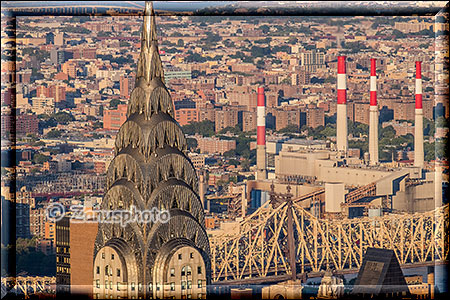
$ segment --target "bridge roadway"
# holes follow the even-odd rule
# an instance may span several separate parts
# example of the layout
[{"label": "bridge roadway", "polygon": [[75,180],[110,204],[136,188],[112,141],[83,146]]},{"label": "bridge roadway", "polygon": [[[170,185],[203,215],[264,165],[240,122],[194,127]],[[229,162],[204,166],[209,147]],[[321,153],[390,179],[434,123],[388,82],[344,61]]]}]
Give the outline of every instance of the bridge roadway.
[{"label": "bridge roadway", "polygon": [[[250,285],[259,285],[274,284],[292,279],[292,274],[285,274],[283,275],[275,275],[263,277],[256,277],[246,278],[238,280],[225,280],[213,282],[213,285],[220,286],[227,286]],[[442,261],[430,261],[430,262],[407,264],[400,265],[402,269],[410,269],[424,267],[441,265],[445,265],[446,263]],[[302,280],[306,278],[313,278],[324,277],[325,271],[320,272],[312,272],[302,273],[296,274],[296,278]],[[336,275],[342,275],[357,274],[360,270],[356,268],[351,269],[334,271]]]}]

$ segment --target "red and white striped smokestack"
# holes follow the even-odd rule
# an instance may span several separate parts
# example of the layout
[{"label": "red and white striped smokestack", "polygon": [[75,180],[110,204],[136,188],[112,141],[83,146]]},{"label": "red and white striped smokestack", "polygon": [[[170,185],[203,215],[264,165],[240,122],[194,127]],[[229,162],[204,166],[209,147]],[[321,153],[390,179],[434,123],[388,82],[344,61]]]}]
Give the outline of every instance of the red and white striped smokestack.
[{"label": "red and white striped smokestack", "polygon": [[344,153],[345,156],[347,153],[348,143],[347,139],[348,135],[347,120],[347,97],[346,93],[347,87],[346,80],[347,82],[346,73],[346,56],[338,56],[338,60],[337,89],[337,150]]},{"label": "red and white striped smokestack", "polygon": [[418,109],[422,109],[422,84],[421,65],[421,61],[416,61],[416,73],[415,92],[415,108]]},{"label": "red and white striped smokestack", "polygon": [[377,96],[376,77],[376,59],[370,59],[371,63],[370,82],[370,105],[373,106],[377,106]]},{"label": "red and white striped smokestack", "polygon": [[258,87],[257,94],[257,145],[264,145],[265,147],[265,101],[264,88],[262,87]]},{"label": "red and white striped smokestack", "polygon": [[370,164],[374,165],[378,164],[378,120],[377,91],[376,82],[376,59],[371,59],[370,86],[370,101],[369,138],[369,152]]},{"label": "red and white striped smokestack", "polygon": [[265,102],[264,87],[258,87],[257,92],[257,170],[256,179],[260,180],[267,179],[266,162],[266,150],[265,121]]},{"label": "red and white striped smokestack", "polygon": [[422,86],[421,65],[421,61],[415,61],[416,68],[415,91],[415,121],[414,156],[414,165],[418,167],[423,167],[424,163],[424,152],[423,129],[423,119],[422,96]]}]

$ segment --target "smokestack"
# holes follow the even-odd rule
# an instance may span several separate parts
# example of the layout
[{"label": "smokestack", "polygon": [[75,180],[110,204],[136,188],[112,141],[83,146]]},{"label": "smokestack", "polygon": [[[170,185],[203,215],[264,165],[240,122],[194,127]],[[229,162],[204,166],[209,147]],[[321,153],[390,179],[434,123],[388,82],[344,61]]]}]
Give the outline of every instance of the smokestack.
[{"label": "smokestack", "polygon": [[414,147],[414,166],[423,167],[424,163],[424,151],[423,128],[423,120],[422,97],[422,86],[421,65],[421,61],[416,61],[416,70],[415,93],[415,124]]},{"label": "smokestack", "polygon": [[371,59],[370,87],[370,109],[369,132],[369,154],[370,164],[374,165],[378,164],[379,160],[378,153],[378,113],[377,98],[376,75],[376,59]]},{"label": "smokestack", "polygon": [[265,130],[265,102],[264,87],[258,87],[257,92],[257,167],[256,180],[262,180],[267,179],[266,164],[266,153]]},{"label": "smokestack", "polygon": [[347,111],[347,102],[346,91],[347,87],[346,82],[346,56],[338,56],[338,64],[337,87],[337,146],[337,150],[344,153],[345,157],[347,154],[348,144]]}]

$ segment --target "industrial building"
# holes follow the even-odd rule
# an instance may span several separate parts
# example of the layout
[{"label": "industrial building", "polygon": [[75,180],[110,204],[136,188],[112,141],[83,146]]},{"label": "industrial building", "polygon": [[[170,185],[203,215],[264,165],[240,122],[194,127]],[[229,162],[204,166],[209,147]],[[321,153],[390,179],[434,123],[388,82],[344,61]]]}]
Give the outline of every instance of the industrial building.
[{"label": "industrial building", "polygon": [[[393,212],[406,212],[410,213],[430,211],[442,204],[442,173],[439,168],[434,172],[425,168],[423,144],[423,119],[421,71],[421,61],[416,61],[415,84],[415,99],[414,164],[399,166],[393,162],[380,162],[378,155],[379,150],[378,141],[379,112],[377,97],[376,74],[376,59],[370,59],[371,70],[369,79],[370,84],[369,151],[361,160],[359,155],[352,155],[352,151],[348,147],[348,132],[346,66],[345,56],[339,56],[337,60],[337,128],[336,145],[331,142],[307,139],[288,139],[268,140],[266,145],[264,122],[258,120],[258,140],[256,181],[248,181],[246,191],[246,203],[241,206],[247,207],[247,214],[255,210],[269,200],[269,195],[272,184],[275,190],[286,191],[286,185],[290,186],[292,196],[315,215],[322,217],[347,218],[366,216],[378,216]],[[258,107],[264,104],[262,96],[258,92]],[[262,107],[258,119],[262,117],[263,109]]]}]

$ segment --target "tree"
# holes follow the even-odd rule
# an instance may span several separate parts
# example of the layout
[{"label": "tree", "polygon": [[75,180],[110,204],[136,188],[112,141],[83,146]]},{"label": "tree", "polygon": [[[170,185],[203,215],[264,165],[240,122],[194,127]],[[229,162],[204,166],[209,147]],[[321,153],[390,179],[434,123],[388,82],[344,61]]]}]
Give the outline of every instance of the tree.
[{"label": "tree", "polygon": [[61,131],[56,129],[52,129],[51,131],[47,133],[46,137],[49,138],[57,138],[61,137]]},{"label": "tree", "polygon": [[103,126],[103,122],[99,121],[95,122],[92,124],[92,126],[94,130],[97,129],[102,128]]},{"label": "tree", "polygon": [[325,137],[331,137],[336,136],[336,130],[335,126],[333,126],[329,124],[327,124],[327,125],[320,133]]},{"label": "tree", "polygon": [[270,30],[270,27],[266,25],[263,25],[258,28],[258,29],[262,31],[263,34],[267,34]]},{"label": "tree", "polygon": [[59,112],[57,113],[52,115],[52,116],[56,121],[58,123],[62,124],[66,124],[71,121],[73,121],[76,119],[70,113],[64,112]]},{"label": "tree", "polygon": [[328,77],[324,79],[324,83],[326,83],[335,84],[336,82],[336,77],[334,76],[328,76]]},{"label": "tree", "polygon": [[43,128],[55,127],[58,123],[55,119],[55,118],[48,116],[49,118],[47,119],[43,118],[39,120],[38,126],[40,130],[45,129]]},{"label": "tree", "polygon": [[392,35],[397,39],[405,38],[405,34],[402,32],[396,29],[395,28],[392,32]]},{"label": "tree", "polygon": [[253,46],[250,50],[252,56],[255,57],[260,57],[269,56],[271,55],[271,51],[269,47],[263,47]]},{"label": "tree", "polygon": [[298,43],[298,39],[295,37],[289,37],[288,42],[289,44],[294,45]]},{"label": "tree", "polygon": [[48,156],[38,153],[36,154],[35,154],[33,158],[33,162],[36,164],[43,164],[45,162],[50,160],[51,158]]},{"label": "tree", "polygon": [[187,145],[189,150],[194,150],[198,147],[198,143],[196,139],[194,138],[187,138]]},{"label": "tree", "polygon": [[45,142],[41,141],[37,141],[33,143],[32,142],[32,146],[38,147],[43,146],[45,146]]},{"label": "tree", "polygon": [[201,122],[192,122],[189,124],[182,126],[182,129],[185,134],[189,135],[193,135],[197,133],[203,136],[207,136],[209,137],[214,135],[215,133],[215,123],[209,120],[205,120]]},{"label": "tree", "polygon": [[395,130],[392,125],[390,125],[384,128],[381,128],[379,132],[379,135],[381,139],[390,139],[394,138],[396,133]]},{"label": "tree", "polygon": [[[28,239],[23,239],[19,238],[16,242],[16,273],[27,273],[34,276],[55,276],[56,270],[56,259],[55,254],[47,255],[41,252],[36,250],[36,238]],[[3,251],[3,244],[2,249]]]},{"label": "tree", "polygon": [[184,61],[187,62],[206,62],[207,60],[206,58],[197,53],[193,53],[185,57]]},{"label": "tree", "polygon": [[177,44],[178,47],[184,47],[185,44],[183,40],[182,39],[178,39]]},{"label": "tree", "polygon": [[117,109],[117,107],[120,103],[121,104],[123,103],[118,99],[112,99],[110,102],[110,108],[113,109]]},{"label": "tree", "polygon": [[207,37],[201,40],[208,44],[214,44],[222,40],[222,37],[220,35],[209,32],[207,32]]},{"label": "tree", "polygon": [[433,143],[425,142],[424,145],[424,160],[427,161],[435,160],[436,158],[436,149],[434,141]]}]

